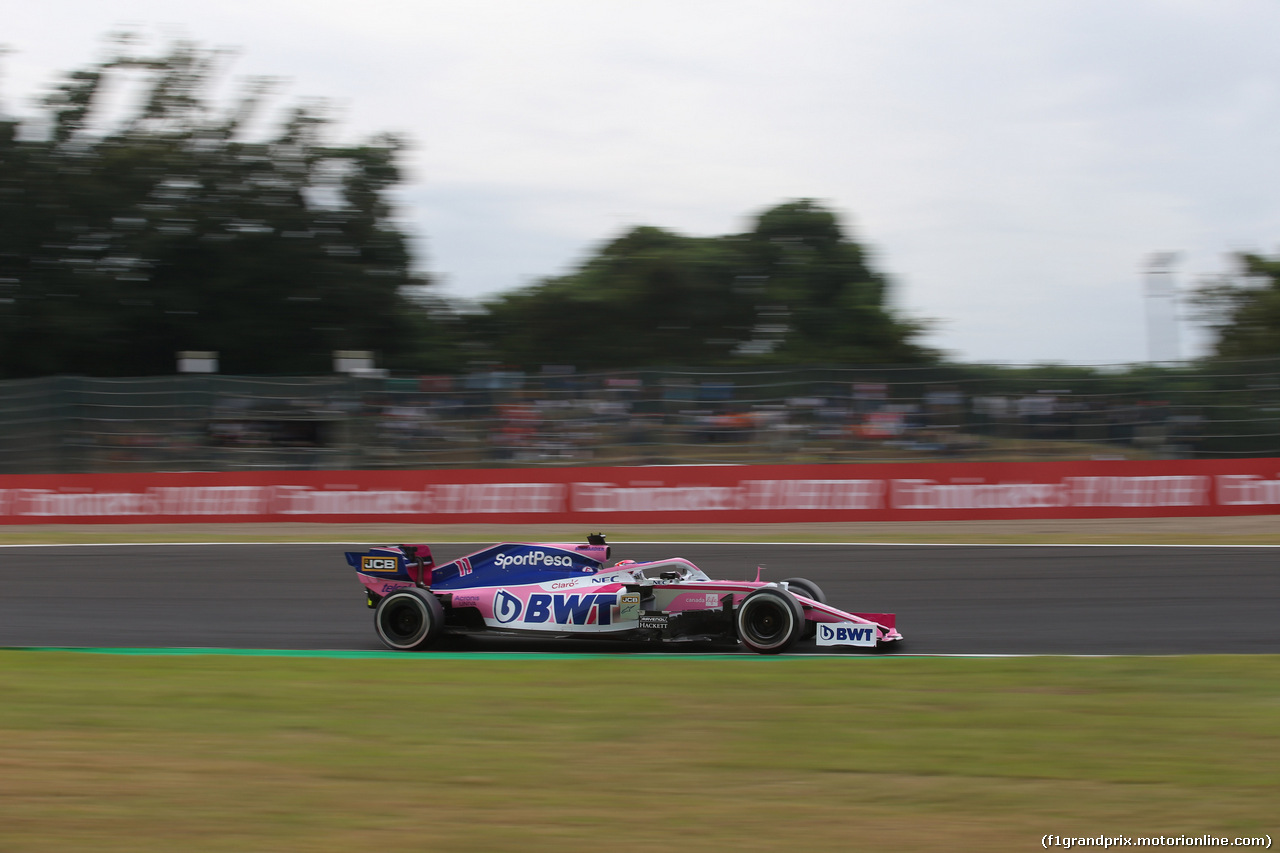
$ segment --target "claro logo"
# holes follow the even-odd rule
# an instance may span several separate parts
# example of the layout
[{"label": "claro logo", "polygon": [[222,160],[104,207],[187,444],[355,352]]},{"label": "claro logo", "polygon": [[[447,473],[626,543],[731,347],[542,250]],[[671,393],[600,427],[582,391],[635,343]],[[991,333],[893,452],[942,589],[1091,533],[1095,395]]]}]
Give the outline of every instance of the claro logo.
[{"label": "claro logo", "polygon": [[504,569],[510,566],[548,566],[571,567],[573,563],[571,558],[566,555],[549,554],[542,551],[532,551],[522,554],[511,555],[503,554],[498,554],[494,561],[498,568]]}]

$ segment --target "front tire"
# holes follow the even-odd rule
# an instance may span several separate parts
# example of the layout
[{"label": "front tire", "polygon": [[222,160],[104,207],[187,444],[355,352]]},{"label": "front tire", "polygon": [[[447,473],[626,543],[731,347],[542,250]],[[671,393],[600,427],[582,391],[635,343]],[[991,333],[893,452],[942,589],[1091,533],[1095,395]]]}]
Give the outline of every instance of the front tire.
[{"label": "front tire", "polygon": [[789,648],[804,633],[805,621],[803,609],[795,597],[781,588],[765,587],[754,591],[744,598],[735,615],[735,625],[739,639],[748,649],[761,654],[777,654]]},{"label": "front tire", "polygon": [[805,578],[789,578],[782,581],[782,583],[787,584],[791,591],[798,594],[823,604],[826,604],[826,598],[821,588],[814,582]]},{"label": "front tire", "polygon": [[378,603],[374,616],[376,630],[381,640],[390,648],[403,651],[422,649],[430,645],[443,631],[445,616],[443,606],[431,592],[413,588],[405,588],[389,594]]},{"label": "front tire", "polygon": [[[810,580],[798,577],[785,579],[782,583],[787,584],[791,592],[826,605],[826,595],[817,584]],[[807,622],[803,635],[803,639],[809,639],[816,636],[817,626],[815,622]]]}]

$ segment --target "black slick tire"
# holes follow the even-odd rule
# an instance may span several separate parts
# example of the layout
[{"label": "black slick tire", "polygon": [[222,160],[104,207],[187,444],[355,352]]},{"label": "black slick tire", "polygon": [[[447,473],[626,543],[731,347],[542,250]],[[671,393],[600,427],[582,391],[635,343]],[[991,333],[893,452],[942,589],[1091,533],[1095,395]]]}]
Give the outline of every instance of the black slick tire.
[{"label": "black slick tire", "polygon": [[437,639],[443,630],[445,617],[443,606],[431,592],[415,588],[405,588],[385,596],[377,605],[374,616],[376,630],[381,640],[390,648],[403,651],[424,649]]},{"label": "black slick tire", "polygon": [[817,584],[810,580],[803,578],[789,578],[782,581],[782,583],[787,584],[792,592],[805,597],[824,604],[826,603],[826,597],[822,590]]},{"label": "black slick tire", "polygon": [[[826,603],[826,597],[821,588],[814,582],[805,578],[787,578],[781,582],[787,584],[791,592],[818,602],[824,604]],[[815,622],[807,622],[803,635],[803,639],[809,639],[816,636],[817,626]]]},{"label": "black slick tire", "polygon": [[802,606],[793,595],[779,587],[765,587],[749,593],[739,605],[735,614],[735,625],[739,639],[749,650],[762,654],[776,654],[784,651],[803,635],[805,628],[805,620]]}]

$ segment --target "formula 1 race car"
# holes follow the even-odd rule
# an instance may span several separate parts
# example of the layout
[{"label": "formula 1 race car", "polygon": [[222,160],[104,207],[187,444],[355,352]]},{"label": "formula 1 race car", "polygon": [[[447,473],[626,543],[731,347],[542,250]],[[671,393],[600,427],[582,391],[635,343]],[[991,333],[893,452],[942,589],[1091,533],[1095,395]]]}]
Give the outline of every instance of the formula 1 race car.
[{"label": "formula 1 race car", "polygon": [[602,535],[591,535],[586,545],[500,543],[436,567],[427,545],[387,545],[345,555],[366,590],[378,637],[393,650],[425,649],[445,633],[492,633],[520,636],[609,638],[662,641],[735,640],[749,650],[767,655],[783,652],[799,641],[811,639],[819,646],[842,646],[884,650],[901,641],[893,614],[846,612],[827,605],[821,589],[809,580],[794,578],[778,582],[747,581],[713,580],[691,562],[679,557],[647,562],[623,560],[605,569],[611,550]]}]

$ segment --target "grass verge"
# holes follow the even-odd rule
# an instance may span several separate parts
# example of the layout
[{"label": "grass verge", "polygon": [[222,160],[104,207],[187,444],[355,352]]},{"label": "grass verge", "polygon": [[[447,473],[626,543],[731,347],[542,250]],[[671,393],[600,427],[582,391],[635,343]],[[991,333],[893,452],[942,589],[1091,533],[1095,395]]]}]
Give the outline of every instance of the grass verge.
[{"label": "grass verge", "polygon": [[0,849],[31,851],[308,850],[451,851],[879,849],[906,851],[951,849],[1032,850],[1044,835],[1276,835],[1280,782],[1280,658],[1276,656],[1133,658],[928,659],[924,658],[720,659],[583,656],[569,660],[329,659],[228,656],[119,656],[0,650]]}]

